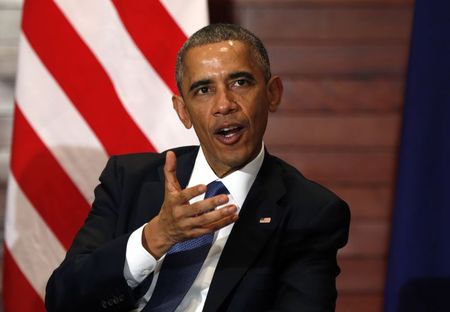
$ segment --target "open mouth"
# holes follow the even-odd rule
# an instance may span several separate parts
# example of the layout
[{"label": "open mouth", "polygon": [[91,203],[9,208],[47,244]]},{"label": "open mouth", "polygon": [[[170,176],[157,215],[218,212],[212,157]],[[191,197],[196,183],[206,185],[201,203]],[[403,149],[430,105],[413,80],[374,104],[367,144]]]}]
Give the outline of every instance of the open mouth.
[{"label": "open mouth", "polygon": [[225,144],[232,144],[238,141],[241,136],[243,132],[244,127],[239,125],[235,125],[231,126],[228,126],[220,128],[215,132],[216,136],[219,140],[220,141]]},{"label": "open mouth", "polygon": [[231,137],[236,134],[239,133],[242,128],[243,127],[237,126],[231,126],[233,127],[228,127],[219,129],[217,132],[217,134],[218,134],[225,137]]}]

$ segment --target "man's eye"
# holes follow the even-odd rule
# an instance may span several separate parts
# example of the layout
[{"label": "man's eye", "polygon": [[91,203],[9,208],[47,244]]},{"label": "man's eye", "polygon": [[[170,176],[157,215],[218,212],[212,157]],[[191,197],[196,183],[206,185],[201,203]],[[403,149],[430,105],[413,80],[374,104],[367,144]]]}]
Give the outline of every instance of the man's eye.
[{"label": "man's eye", "polygon": [[238,79],[240,80],[236,80],[233,84],[233,86],[243,86],[248,85],[248,81],[244,79]]},{"label": "man's eye", "polygon": [[209,92],[210,88],[208,87],[202,87],[198,89],[197,92],[199,94],[205,94]]}]

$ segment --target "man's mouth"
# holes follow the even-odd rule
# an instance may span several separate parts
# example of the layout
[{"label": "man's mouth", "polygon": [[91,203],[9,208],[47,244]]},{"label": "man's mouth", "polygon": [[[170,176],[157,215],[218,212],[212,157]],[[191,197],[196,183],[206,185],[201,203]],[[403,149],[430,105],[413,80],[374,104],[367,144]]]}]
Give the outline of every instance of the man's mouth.
[{"label": "man's mouth", "polygon": [[233,144],[237,142],[241,136],[243,132],[244,127],[239,125],[234,125],[232,126],[228,126],[220,128],[215,132],[216,136],[218,140],[225,144]]},{"label": "man's mouth", "polygon": [[218,134],[226,137],[230,137],[234,135],[239,132],[242,127],[236,126],[230,126],[232,127],[227,127],[219,129],[217,132]]}]

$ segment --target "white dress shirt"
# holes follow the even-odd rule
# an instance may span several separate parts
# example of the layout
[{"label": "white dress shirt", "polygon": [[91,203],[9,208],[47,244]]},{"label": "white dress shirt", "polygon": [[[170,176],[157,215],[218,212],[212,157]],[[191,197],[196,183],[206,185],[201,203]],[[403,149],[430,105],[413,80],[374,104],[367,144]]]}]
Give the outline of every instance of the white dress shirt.
[{"label": "white dress shirt", "polygon": [[[224,184],[230,193],[228,196],[230,201],[225,205],[234,204],[237,208],[238,214],[257,175],[261,167],[264,157],[264,143],[257,157],[250,162],[245,167],[233,172],[222,179],[218,178],[207,162],[203,152],[200,147],[187,188],[200,184],[206,185],[213,181],[218,180]],[[126,260],[124,268],[124,276],[129,286],[133,288],[143,281],[150,273],[154,273],[151,285],[148,291],[138,302],[138,307],[133,311],[141,311],[149,300],[154,291],[162,264],[164,260],[164,256],[157,260],[149,253],[145,249],[142,244],[142,233],[144,225],[132,233],[127,243],[126,256]],[[223,249],[234,224],[231,224],[215,232],[213,243],[208,254],[193,284],[176,310],[179,311],[197,312],[202,311],[213,275]],[[191,204],[204,199],[204,194],[194,197],[190,202]]]}]

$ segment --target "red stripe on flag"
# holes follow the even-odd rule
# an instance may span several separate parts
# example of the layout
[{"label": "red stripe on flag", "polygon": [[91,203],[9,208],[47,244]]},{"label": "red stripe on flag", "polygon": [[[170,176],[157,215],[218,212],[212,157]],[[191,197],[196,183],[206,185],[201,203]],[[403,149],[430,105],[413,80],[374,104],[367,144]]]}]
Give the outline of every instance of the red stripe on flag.
[{"label": "red stripe on flag", "polygon": [[112,0],[126,28],[135,42],[149,62],[155,69],[173,93],[177,93],[175,78],[175,61],[177,53],[179,49],[187,38],[186,36],[160,2],[156,0]]},{"label": "red stripe on flag", "polygon": [[49,0],[30,0],[25,2],[22,27],[31,45],[47,68],[98,137],[109,154],[119,154],[132,152],[151,151],[155,150],[149,141],[124,108],[114,89],[113,85],[107,74],[96,58],[53,2]]},{"label": "red stripe on flag", "polygon": [[3,287],[4,309],[7,312],[13,311],[16,312],[28,312],[32,311],[37,312],[46,312],[44,304],[40,296],[36,292],[30,284],[27,279],[18,267],[6,245],[4,247],[4,266]]},{"label": "red stripe on flag", "polygon": [[27,121],[17,105],[16,104],[13,136],[11,166],[12,171],[16,179],[22,190],[34,207],[65,247],[67,250],[70,245],[74,236],[83,223],[89,211],[89,205],[55,158],[34,131]]}]

